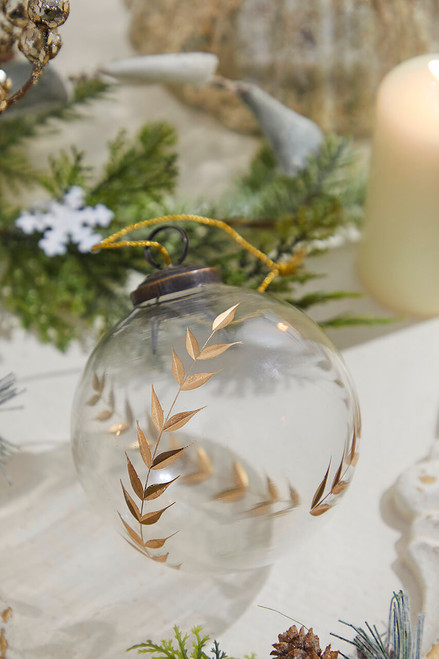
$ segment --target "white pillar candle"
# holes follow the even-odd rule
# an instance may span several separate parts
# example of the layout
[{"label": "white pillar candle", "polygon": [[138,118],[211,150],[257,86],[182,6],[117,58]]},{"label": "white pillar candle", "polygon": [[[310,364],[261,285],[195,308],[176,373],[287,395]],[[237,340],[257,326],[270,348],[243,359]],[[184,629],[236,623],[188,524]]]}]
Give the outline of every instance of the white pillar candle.
[{"label": "white pillar candle", "polygon": [[384,78],[378,93],[370,175],[367,195],[364,234],[359,253],[359,265],[360,275],[367,289],[384,304],[398,311],[424,316],[439,315],[439,53],[419,56],[400,64]]}]

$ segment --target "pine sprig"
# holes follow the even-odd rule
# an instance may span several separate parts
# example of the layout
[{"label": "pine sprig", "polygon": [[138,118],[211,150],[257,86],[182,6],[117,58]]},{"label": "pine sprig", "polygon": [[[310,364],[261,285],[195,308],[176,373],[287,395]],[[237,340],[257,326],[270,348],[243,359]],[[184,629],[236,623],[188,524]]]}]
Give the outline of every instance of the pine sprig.
[{"label": "pine sprig", "polygon": [[[0,207],[0,257],[2,264],[0,283],[3,291],[2,302],[5,308],[20,318],[24,327],[37,333],[42,342],[52,342],[63,351],[75,337],[86,337],[98,319],[103,323],[103,329],[107,329],[129,311],[131,306],[124,287],[132,270],[145,274],[149,268],[142,255],[127,251],[116,253],[107,252],[104,258],[96,258],[93,254],[81,254],[74,245],[70,245],[66,256],[47,257],[37,244],[42,234],[27,235],[14,227],[13,222],[18,213],[5,207]],[[175,156],[172,146],[175,139],[175,132],[166,124],[149,124],[142,129],[139,139],[124,142],[123,149],[113,149],[109,164],[100,177],[99,183],[89,190],[90,204],[103,203],[117,211],[124,207],[131,210],[140,204],[144,212],[161,202],[164,194],[173,189],[176,177]],[[73,149],[70,154],[62,152],[59,157],[50,159],[50,172],[38,178],[40,184],[56,198],[60,198],[73,185],[79,185],[87,189],[87,183],[95,174],[84,162],[84,154]],[[123,194],[132,193],[131,205]],[[118,220],[124,217],[123,209],[118,215]],[[120,188],[126,185],[125,192]]]},{"label": "pine sprig", "polygon": [[393,324],[397,319],[394,317],[378,317],[361,315],[357,316],[348,314],[341,314],[339,315],[319,322],[320,326],[325,329],[332,328],[337,328],[357,326],[372,326]]},{"label": "pine sprig", "polygon": [[295,305],[298,309],[305,310],[309,308],[309,307],[328,303],[329,302],[348,298],[351,299],[363,297],[361,293],[353,291],[334,291],[330,292],[320,291],[315,291],[293,301],[289,302]]},{"label": "pine sprig", "polygon": [[[286,176],[278,168],[273,151],[266,145],[257,153],[248,170],[217,203],[183,204],[173,197],[177,179],[176,134],[171,127],[163,123],[147,124],[133,139],[121,130],[110,143],[108,160],[101,171],[88,167],[86,154],[75,149],[51,156],[47,173],[36,172],[27,161],[26,142],[46,129],[59,129],[62,121],[78,118],[82,107],[107,94],[109,86],[98,78],[79,77],[75,80],[73,96],[66,106],[35,115],[0,119],[0,255],[2,266],[0,277],[4,306],[20,318],[24,327],[37,333],[41,340],[53,342],[63,350],[74,337],[84,337],[98,323],[108,327],[130,307],[124,287],[132,271],[146,273],[148,268],[141,253],[125,250],[97,255],[81,254],[72,243],[65,257],[47,257],[38,245],[41,234],[26,235],[13,225],[21,210],[4,201],[5,192],[25,183],[38,185],[59,202],[72,186],[83,187],[87,205],[103,204],[115,214],[109,228],[100,231],[104,236],[138,220],[185,210],[222,219],[234,226],[253,244],[276,261],[289,260],[298,248],[318,252],[312,241],[329,238],[350,223],[357,222],[362,212],[364,185],[359,182],[356,152],[345,138],[328,136],[317,154],[293,177]],[[187,224],[192,262],[219,267],[225,284],[257,289],[267,274],[267,269],[222,232],[199,225]],[[270,288],[271,292],[304,309],[330,301],[354,297],[349,291],[301,294],[301,285],[322,275],[313,272],[308,258],[292,275],[275,279]],[[322,323],[326,327],[390,322],[343,313]],[[166,245],[172,256],[180,250],[179,237],[169,234]]]},{"label": "pine sprig", "polygon": [[192,638],[190,645],[190,634],[183,634],[178,626],[174,626],[174,638],[176,642],[174,645],[173,640],[162,640],[159,644],[149,640],[143,643],[132,646],[127,651],[137,650],[137,654],[148,654],[152,655],[152,659],[227,659],[228,655],[221,651],[217,640],[213,641],[214,644],[211,650],[211,655],[207,654],[204,650],[211,637],[208,634],[202,635],[202,626],[195,627],[191,630]]},{"label": "pine sprig", "polygon": [[177,178],[176,155],[174,149],[176,138],[175,130],[165,122],[147,124],[143,127],[134,141],[129,140],[125,131],[121,131],[109,145],[109,160],[97,184],[89,192],[89,202],[93,205],[99,202],[118,213],[118,223],[123,223],[136,212],[144,216],[151,204],[156,204],[162,201],[164,194],[169,194],[174,190]]},{"label": "pine sprig", "polygon": [[[416,625],[412,626],[410,612],[409,597],[402,591],[393,594],[390,606],[388,626],[386,633],[381,634],[376,626],[366,622],[364,628],[340,621],[355,632],[354,641],[335,634],[330,635],[351,645],[355,650],[355,655],[346,655],[338,650],[338,654],[348,659],[420,659],[421,655],[424,615],[419,615]],[[211,639],[209,635],[201,635],[202,627],[193,627],[192,652],[188,647],[189,635],[183,635],[178,626],[174,626],[175,647],[172,640],[164,640],[158,643],[148,640],[144,643],[132,646],[126,651],[137,650],[137,654],[151,654],[153,659],[227,659],[228,655],[220,650],[218,642],[214,639],[210,657],[204,652],[204,648]],[[283,647],[279,653],[279,644],[274,644],[277,651],[270,654],[283,654],[287,657],[287,648]],[[254,653],[249,655],[245,655],[244,659],[257,659]],[[295,636],[301,636],[293,626]],[[288,642],[283,642],[282,646],[287,646]]]},{"label": "pine sprig", "polygon": [[340,621],[355,632],[356,636],[353,641],[334,634],[331,634],[356,648],[359,659],[420,659],[422,640],[424,615],[418,616],[417,624],[412,628],[410,612],[410,606],[408,597],[403,591],[394,593],[391,602],[387,632],[382,636],[376,627],[366,623],[364,628]]}]

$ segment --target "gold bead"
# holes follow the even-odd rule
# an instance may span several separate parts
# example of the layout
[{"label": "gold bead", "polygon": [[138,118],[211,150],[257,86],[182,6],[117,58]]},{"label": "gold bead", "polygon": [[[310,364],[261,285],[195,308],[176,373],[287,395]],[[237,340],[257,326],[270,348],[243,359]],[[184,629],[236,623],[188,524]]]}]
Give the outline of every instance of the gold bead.
[{"label": "gold bead", "polygon": [[45,29],[31,23],[23,30],[18,46],[20,50],[30,62],[45,65],[49,61],[48,46],[48,31]]},{"label": "gold bead", "polygon": [[12,84],[11,80],[3,69],[0,69],[0,104],[3,105],[3,103],[8,97],[11,90]]},{"label": "gold bead", "polygon": [[28,11],[28,15],[30,20],[37,24],[42,24],[50,28],[56,28],[63,24],[66,20],[69,14],[70,8],[68,0],[29,0]]},{"label": "gold bead", "polygon": [[62,39],[60,35],[55,31],[51,31],[48,33],[47,44],[47,50],[49,59],[53,59],[58,53],[62,45]]},{"label": "gold bead", "polygon": [[17,40],[20,36],[22,29],[16,26],[7,19],[4,13],[0,12],[0,38],[3,40],[5,37],[5,32],[9,36],[11,40]]},{"label": "gold bead", "polygon": [[3,12],[7,20],[14,26],[21,28],[25,27],[29,21],[28,12],[28,0],[4,0],[3,8]]}]

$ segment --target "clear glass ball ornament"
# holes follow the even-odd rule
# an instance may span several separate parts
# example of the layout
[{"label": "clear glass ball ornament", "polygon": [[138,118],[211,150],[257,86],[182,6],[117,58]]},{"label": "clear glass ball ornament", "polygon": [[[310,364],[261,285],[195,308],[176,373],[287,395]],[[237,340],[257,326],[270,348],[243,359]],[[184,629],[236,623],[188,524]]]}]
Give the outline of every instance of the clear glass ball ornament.
[{"label": "clear glass ball ornament", "polygon": [[[174,567],[216,572],[255,568],[269,564],[306,534],[318,528],[347,490],[358,456],[360,417],[356,395],[342,358],[318,326],[300,311],[267,295],[219,284],[208,268],[188,273],[194,279],[188,289],[182,281],[188,268],[176,268],[147,280],[134,295],[138,306],[99,343],[89,359],[76,394],[72,420],[73,454],[80,479],[97,512],[110,519],[128,542],[147,557]],[[168,292],[166,276],[182,290]]]}]

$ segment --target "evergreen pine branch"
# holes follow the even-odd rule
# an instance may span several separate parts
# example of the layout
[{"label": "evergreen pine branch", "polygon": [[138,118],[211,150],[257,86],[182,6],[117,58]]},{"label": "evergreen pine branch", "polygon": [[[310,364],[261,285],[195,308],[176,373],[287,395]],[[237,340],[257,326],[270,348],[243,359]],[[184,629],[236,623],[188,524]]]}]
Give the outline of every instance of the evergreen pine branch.
[{"label": "evergreen pine branch", "polygon": [[174,626],[174,632],[175,636],[178,646],[178,655],[179,659],[189,659],[188,653],[186,647],[187,642],[189,638],[188,633],[183,636],[178,626]]},{"label": "evergreen pine branch", "polygon": [[424,617],[420,615],[414,630],[411,623],[409,598],[402,590],[397,593],[394,593],[391,601],[388,627],[385,634],[381,635],[375,626],[365,623],[365,629],[345,622],[340,621],[355,632],[354,641],[334,634],[331,635],[355,646],[359,659],[420,659],[421,645]]},{"label": "evergreen pine branch", "polygon": [[213,656],[211,657],[204,652],[204,648],[210,639],[209,635],[201,635],[202,627],[195,627],[191,630],[193,637],[190,650],[188,645],[189,637],[188,633],[183,635],[178,626],[174,626],[174,638],[176,641],[176,646],[174,647],[172,640],[162,640],[159,644],[149,640],[143,643],[132,646],[127,651],[137,650],[137,654],[151,654],[153,659],[228,659],[227,655],[221,651],[217,640],[213,641],[214,645],[211,651]]},{"label": "evergreen pine branch", "polygon": [[224,652],[220,650],[220,648],[219,644],[217,640],[214,640],[214,644],[211,650],[211,652],[213,655],[213,659],[226,659],[228,655]]},{"label": "evergreen pine branch", "polygon": [[292,299],[285,300],[302,310],[305,310],[312,306],[323,304],[327,303],[331,301],[349,298],[350,299],[363,297],[361,293],[352,291],[334,291],[330,292],[320,291],[316,291],[308,294],[300,298],[292,300]]},{"label": "evergreen pine branch", "polygon": [[[194,638],[192,645],[192,655],[193,659],[208,659],[206,654],[204,652],[204,648],[209,641],[211,636],[207,635],[201,636],[202,629],[201,625],[193,628],[192,631]],[[219,647],[217,642],[215,639],[214,645]],[[217,658],[215,654],[215,659],[223,659],[222,657],[218,657]]]},{"label": "evergreen pine branch", "polygon": [[174,149],[176,138],[175,129],[163,122],[146,124],[133,141],[128,140],[126,133],[122,130],[109,145],[110,156],[101,178],[89,192],[89,204],[102,203],[112,210],[118,211],[118,221],[123,223],[127,215],[132,216],[133,212],[142,212],[143,218],[150,204],[160,202],[165,194],[171,193],[175,187],[177,175],[176,156]]},{"label": "evergreen pine branch", "polygon": [[323,321],[319,321],[319,325],[324,329],[358,326],[370,326],[391,324],[402,319],[393,317],[382,317],[366,316],[362,315],[358,316],[354,316],[346,313],[347,314],[341,314],[332,318]]},{"label": "evergreen pine branch", "polygon": [[41,186],[47,190],[53,198],[61,198],[72,186],[79,186],[85,188],[92,171],[92,168],[85,165],[84,162],[85,155],[83,151],[79,151],[73,146],[69,152],[63,151],[56,157],[54,156],[49,157],[49,173],[39,176],[38,180]]}]

